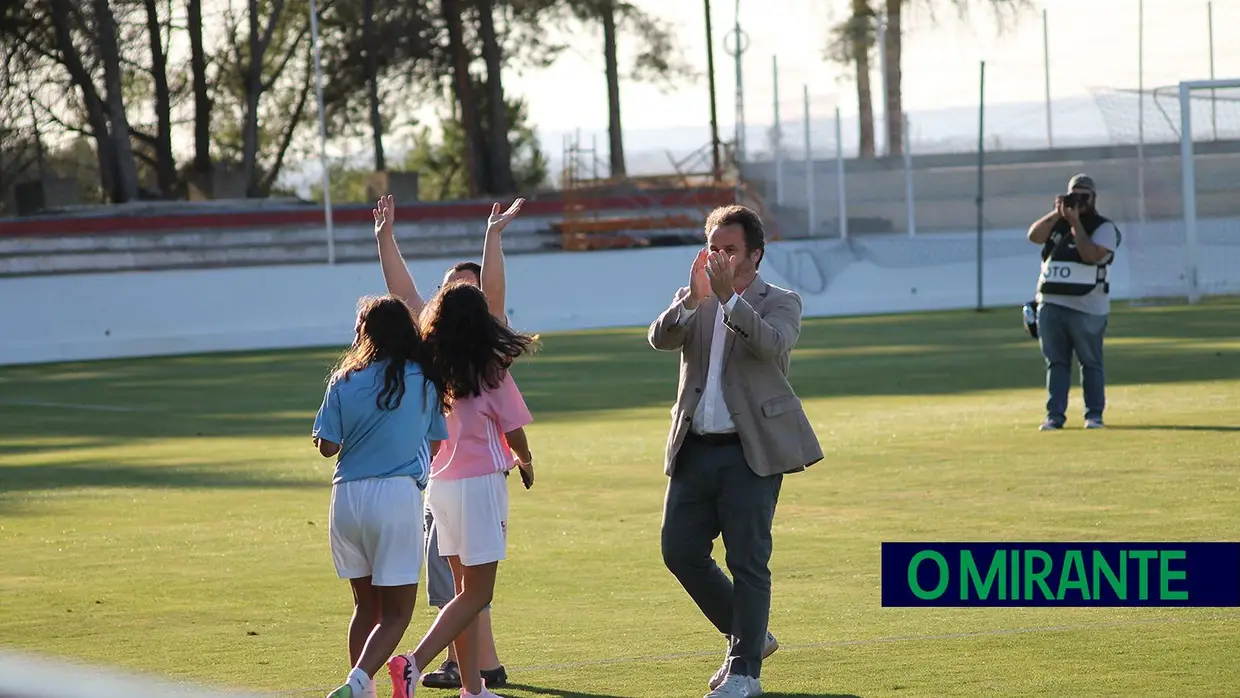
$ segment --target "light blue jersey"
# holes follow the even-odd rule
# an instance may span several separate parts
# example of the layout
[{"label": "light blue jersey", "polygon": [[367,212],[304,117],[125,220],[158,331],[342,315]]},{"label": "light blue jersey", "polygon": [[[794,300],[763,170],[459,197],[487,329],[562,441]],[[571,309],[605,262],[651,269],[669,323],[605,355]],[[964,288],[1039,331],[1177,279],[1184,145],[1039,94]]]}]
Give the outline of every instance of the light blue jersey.
[{"label": "light blue jersey", "polygon": [[377,398],[383,387],[387,361],[381,361],[329,384],[315,421],[312,436],[341,445],[332,484],[362,479],[404,476],[415,477],[421,489],[425,489],[431,460],[429,442],[447,440],[448,432],[444,416],[440,410],[438,392],[433,384],[425,379],[419,364],[407,363],[405,371],[405,393],[398,407],[392,410],[379,409]]}]

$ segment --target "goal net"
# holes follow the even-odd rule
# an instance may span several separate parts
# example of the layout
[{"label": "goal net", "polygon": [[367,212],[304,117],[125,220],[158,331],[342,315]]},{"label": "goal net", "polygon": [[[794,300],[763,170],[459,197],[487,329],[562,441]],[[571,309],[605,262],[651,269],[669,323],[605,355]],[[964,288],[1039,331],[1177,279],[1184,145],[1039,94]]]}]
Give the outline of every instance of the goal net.
[{"label": "goal net", "polygon": [[1128,296],[1136,301],[1159,299],[1196,301],[1202,296],[1240,293],[1240,79],[1189,82],[1146,90],[1095,90],[1094,97],[1114,144],[1137,147],[1136,167],[1117,183],[1128,203],[1116,211],[1101,201],[1103,210],[1117,219],[1124,236],[1117,264],[1128,263]]}]

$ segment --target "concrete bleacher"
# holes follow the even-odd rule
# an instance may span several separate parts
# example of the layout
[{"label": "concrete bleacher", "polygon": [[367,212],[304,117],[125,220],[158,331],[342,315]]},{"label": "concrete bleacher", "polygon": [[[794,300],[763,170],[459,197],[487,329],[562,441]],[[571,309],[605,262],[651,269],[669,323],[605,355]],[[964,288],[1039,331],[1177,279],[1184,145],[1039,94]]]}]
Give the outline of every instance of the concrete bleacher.
[{"label": "concrete bleacher", "polygon": [[[1138,163],[1134,146],[1112,146],[1038,151],[1003,151],[986,154],[983,172],[984,224],[991,229],[1023,228],[1047,212],[1055,194],[1062,193],[1071,174],[1084,171],[1094,177],[1099,188],[1099,207],[1105,214],[1118,219],[1138,220]],[[971,230],[976,227],[978,186],[977,154],[959,153],[913,157],[916,228],[918,233]],[[881,158],[867,161],[849,160],[845,163],[846,200],[850,234],[908,232],[904,168],[900,158]],[[1200,217],[1226,217],[1240,215],[1240,141],[1221,141],[1195,144],[1197,210]],[[758,189],[779,218],[785,237],[810,237],[806,191],[806,169],[804,161],[786,160],[783,166],[784,205],[776,207],[774,163],[766,162],[746,163],[745,178]],[[1146,216],[1155,220],[1182,217],[1179,144],[1152,144],[1145,149]],[[813,163],[815,223],[813,237],[838,235],[838,192],[835,160],[820,160]]]},{"label": "concrete bleacher", "polygon": [[[278,264],[321,263],[327,259],[326,229],[321,227],[289,227],[224,230],[196,229],[113,235],[0,237],[0,276],[55,273],[221,267]],[[484,224],[428,224],[408,223],[395,226],[396,237],[407,255],[429,257],[477,256],[481,248]],[[333,235],[337,262],[345,263],[375,259],[374,230],[367,225],[334,226]],[[553,242],[546,219],[525,219],[514,222],[505,235],[505,249],[513,254],[550,249]]]},{"label": "concrete bleacher", "polygon": [[[328,260],[328,242],[321,208],[295,201],[136,204],[111,210],[112,216],[100,216],[98,209],[73,211],[37,220],[10,219],[0,222],[0,276],[320,263]],[[395,233],[403,251],[408,258],[477,258],[480,254],[489,203],[426,205],[398,206]],[[535,199],[505,233],[505,250],[511,255],[563,249],[565,216],[562,202]],[[333,237],[336,263],[374,261],[376,255],[370,207],[339,208],[333,217]],[[701,236],[701,229],[663,226],[608,229],[611,235],[628,235],[643,244]],[[666,221],[703,219],[703,204],[688,196],[665,197],[654,215]],[[630,215],[633,211],[619,208],[625,201],[603,201],[599,209],[576,215],[575,222]]]},{"label": "concrete bleacher", "polygon": [[[115,207],[86,207],[28,219],[0,219],[0,276],[291,264],[320,264],[329,258],[322,209],[297,199],[197,202],[147,202]],[[691,244],[703,231],[687,222],[702,220],[711,206],[725,202],[718,189],[619,190],[569,197],[553,193],[530,197],[522,214],[505,235],[505,250],[512,254],[638,245]],[[1088,172],[1099,184],[1099,210],[1116,220],[1138,220],[1136,153],[1129,145],[1040,151],[1003,151],[985,154],[983,223],[987,229],[1022,229],[1044,214],[1074,172]],[[784,162],[784,203],[776,204],[773,162],[746,163],[743,168],[746,186],[760,197],[762,209],[781,239],[839,236],[836,162],[825,159],[814,163],[814,226],[810,226],[804,162]],[[917,233],[973,231],[977,224],[977,155],[957,153],[913,157]],[[477,258],[490,202],[398,204],[397,239],[408,258]],[[845,162],[846,201],[850,236],[908,232],[903,164],[897,157]],[[1240,140],[1196,144],[1197,212],[1203,218],[1240,217]],[[1178,144],[1152,144],[1145,151],[1146,213],[1151,221],[1182,218]],[[370,206],[345,206],[334,210],[335,259],[341,263],[374,261],[375,253]],[[582,243],[575,229],[611,239],[609,244]],[[589,210],[577,210],[584,200]]]}]

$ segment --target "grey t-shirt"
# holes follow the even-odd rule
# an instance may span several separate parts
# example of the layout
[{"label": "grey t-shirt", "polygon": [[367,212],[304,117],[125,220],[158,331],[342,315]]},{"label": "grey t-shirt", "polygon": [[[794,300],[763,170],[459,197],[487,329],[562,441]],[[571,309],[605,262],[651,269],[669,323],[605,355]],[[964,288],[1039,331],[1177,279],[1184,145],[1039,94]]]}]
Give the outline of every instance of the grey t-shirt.
[{"label": "grey t-shirt", "polygon": [[[1081,296],[1038,293],[1036,300],[1040,303],[1045,303],[1057,305],[1093,315],[1108,315],[1110,305],[1109,294],[1105,292],[1103,286],[1099,285],[1087,294]],[[1117,228],[1113,222],[1107,221],[1097,228],[1091,236],[1091,242],[1112,251],[1108,263],[1113,262],[1117,243]],[[1068,245],[1072,246],[1076,243],[1070,241]]]}]

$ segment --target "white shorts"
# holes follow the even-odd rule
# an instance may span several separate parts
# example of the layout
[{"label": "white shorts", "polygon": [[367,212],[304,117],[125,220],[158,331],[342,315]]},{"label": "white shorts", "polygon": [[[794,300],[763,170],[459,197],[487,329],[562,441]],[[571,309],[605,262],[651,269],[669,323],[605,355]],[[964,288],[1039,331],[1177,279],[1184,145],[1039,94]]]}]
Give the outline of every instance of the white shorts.
[{"label": "white shorts", "polygon": [[329,518],[329,532],[333,562],[340,578],[351,579],[371,577],[371,585],[385,587],[417,584],[420,580],[423,559],[424,525],[422,492],[418,488],[413,477],[374,478],[344,482],[333,486]]},{"label": "white shorts", "polygon": [[488,475],[458,479],[432,478],[427,491],[427,502],[434,518],[439,554],[445,557],[458,556],[464,566],[474,566],[504,560],[506,555],[506,528],[509,505],[507,482],[502,472],[495,472]]}]

